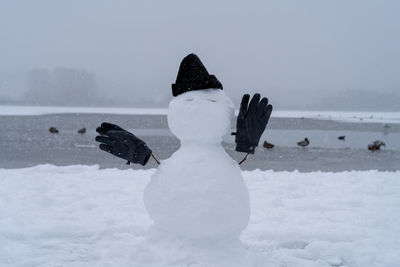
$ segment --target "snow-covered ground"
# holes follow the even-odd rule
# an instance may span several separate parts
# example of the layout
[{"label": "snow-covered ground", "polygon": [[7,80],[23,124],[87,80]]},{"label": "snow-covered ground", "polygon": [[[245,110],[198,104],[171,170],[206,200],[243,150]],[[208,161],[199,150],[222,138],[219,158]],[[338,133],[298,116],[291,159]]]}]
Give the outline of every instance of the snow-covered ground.
[{"label": "snow-covered ground", "polygon": [[20,106],[4,105],[0,105],[0,116],[19,116],[17,115],[26,116],[31,116],[51,114],[69,114],[74,113],[97,114],[108,114],[131,115],[133,114],[138,115],[144,114],[145,115],[167,115],[167,109],[145,108],[123,108],[101,107],[71,107],[49,106]]},{"label": "snow-covered ground", "polygon": [[41,165],[23,169],[0,169],[0,266],[218,266],[284,266],[297,267],[329,266],[396,267],[400,265],[400,172],[355,171],[338,173],[313,172],[309,173],[260,171],[256,170],[243,172],[250,193],[251,203],[251,215],[250,224],[241,236],[248,253],[235,255],[217,246],[211,249],[176,243],[161,247],[146,239],[146,231],[152,223],[147,214],[142,201],[143,191],[154,170],[136,170],[100,169],[96,166],[74,166],[60,167],[49,165]]},{"label": "snow-covered ground", "polygon": [[[16,116],[21,115],[28,116],[52,114],[69,114],[74,113],[97,114],[108,114],[131,115],[167,115],[167,109],[158,108],[122,108],[100,107],[67,107],[45,106],[22,106],[0,105],[0,116]],[[307,118],[325,120],[330,120],[350,122],[391,123],[400,123],[400,112],[377,112],[373,111],[369,112],[333,111],[307,111],[285,110],[274,110],[272,116],[279,118]]]},{"label": "snow-covered ground", "polygon": [[358,111],[295,111],[291,110],[287,111],[281,110],[277,110],[279,111],[274,111],[273,116],[283,118],[304,118],[324,120],[329,120],[347,122],[375,123],[400,123],[400,112],[377,112],[373,111],[369,112],[363,111],[364,112]]}]

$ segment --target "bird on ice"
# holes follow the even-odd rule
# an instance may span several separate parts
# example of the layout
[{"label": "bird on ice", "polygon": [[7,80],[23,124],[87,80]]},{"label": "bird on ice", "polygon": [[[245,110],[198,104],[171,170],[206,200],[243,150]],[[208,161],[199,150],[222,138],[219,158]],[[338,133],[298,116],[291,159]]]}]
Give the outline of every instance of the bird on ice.
[{"label": "bird on ice", "polygon": [[302,141],[297,142],[297,145],[301,147],[305,147],[309,145],[310,143],[308,139],[309,138],[306,138]]},{"label": "bird on ice", "polygon": [[59,130],[55,127],[50,127],[49,130],[50,133],[54,134],[58,134],[59,132]]},{"label": "bird on ice", "polygon": [[379,140],[377,140],[369,144],[368,145],[368,150],[372,151],[376,151],[381,149],[382,146],[386,146],[387,145],[383,142]]},{"label": "bird on ice", "polygon": [[77,131],[79,134],[85,134],[87,132],[86,128],[82,128]]},{"label": "bird on ice", "polygon": [[264,141],[263,146],[264,148],[268,149],[272,149],[274,146],[275,145],[266,141]]},{"label": "bird on ice", "polygon": [[[173,98],[169,105],[167,118],[169,128],[180,141],[180,148],[168,159],[161,161],[144,192],[144,204],[154,223],[150,231],[154,235],[164,237],[170,236],[189,239],[222,240],[239,240],[239,236],[248,223],[250,215],[249,195],[238,164],[221,147],[222,137],[229,132],[231,119],[234,115],[234,105],[225,92],[222,85],[215,75],[210,74],[195,54],[190,54],[183,59],[180,65],[176,81],[172,86]],[[249,95],[245,94],[242,99],[236,123],[235,141],[236,151],[248,154],[253,154],[266,127],[272,111],[272,105],[258,94],[254,94],[251,100]],[[105,122],[95,130],[100,134],[95,140],[101,143],[98,148],[133,163],[145,165],[151,157],[156,158],[152,151],[144,141],[117,125]]]}]

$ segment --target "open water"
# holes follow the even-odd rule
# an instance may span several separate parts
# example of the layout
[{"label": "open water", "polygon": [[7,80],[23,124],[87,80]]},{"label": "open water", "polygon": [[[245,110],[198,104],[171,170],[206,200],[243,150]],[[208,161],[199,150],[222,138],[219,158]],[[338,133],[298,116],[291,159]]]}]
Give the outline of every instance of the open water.
[{"label": "open water", "polygon": [[[303,172],[318,171],[377,170],[389,171],[400,170],[400,124],[339,122],[328,120],[280,118],[271,118],[266,130],[254,155],[250,155],[242,165],[242,169],[249,170],[258,168],[263,170],[270,169],[277,171],[291,171],[296,169]],[[102,168],[153,168],[158,166],[152,158],[145,167],[138,165],[126,165],[124,161],[99,150],[94,139],[96,135],[95,128],[105,121],[115,123],[137,135],[144,140],[160,160],[166,159],[179,148],[179,140],[172,135],[168,128],[166,116],[162,115],[121,115],[99,114],[55,114],[51,115],[23,116],[0,116],[0,168],[20,168],[42,164],[66,165],[79,164],[91,165],[98,164]],[[225,136],[223,145],[228,154],[239,162],[245,154],[234,151],[235,145],[233,136]],[[373,152],[367,151],[367,144],[374,140],[383,140],[387,147],[380,151]],[[296,142],[306,137],[310,138],[310,146],[306,148],[297,147]],[[264,139],[275,144],[275,148],[267,150],[261,146]],[[48,130],[52,125],[59,130],[59,134],[51,134]],[[78,134],[77,130],[84,127],[88,130],[85,135]],[[337,136],[346,135],[345,141],[338,140]],[[233,127],[236,122],[232,121]]]}]

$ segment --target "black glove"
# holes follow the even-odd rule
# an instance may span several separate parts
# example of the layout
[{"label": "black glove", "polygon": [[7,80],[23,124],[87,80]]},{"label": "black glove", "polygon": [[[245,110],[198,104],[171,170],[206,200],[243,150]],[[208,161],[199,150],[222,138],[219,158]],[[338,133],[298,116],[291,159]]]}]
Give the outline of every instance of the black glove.
[{"label": "black glove", "polygon": [[151,149],[147,147],[146,143],[131,133],[127,131],[116,125],[110,123],[104,122],[95,130],[101,135],[96,136],[95,140],[100,143],[99,148],[120,158],[127,160],[129,165],[130,162],[142,164],[144,166],[148,161],[152,153]]},{"label": "black glove", "polygon": [[263,97],[260,102],[260,94],[255,94],[251,100],[249,106],[248,104],[250,96],[248,94],[244,94],[242,100],[239,113],[237,119],[237,127],[235,140],[236,144],[236,151],[254,154],[255,148],[258,146],[260,138],[265,129],[271,114],[272,110],[272,105],[268,104],[268,99]]}]

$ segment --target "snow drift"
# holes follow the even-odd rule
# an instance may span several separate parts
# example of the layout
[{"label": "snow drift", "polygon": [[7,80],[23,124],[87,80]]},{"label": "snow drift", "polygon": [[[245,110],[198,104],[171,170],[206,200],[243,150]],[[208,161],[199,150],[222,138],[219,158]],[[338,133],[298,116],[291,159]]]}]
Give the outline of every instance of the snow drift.
[{"label": "snow drift", "polygon": [[0,266],[222,266],[373,266],[398,267],[400,262],[400,172],[357,171],[337,173],[314,172],[310,173],[259,171],[242,172],[249,190],[251,202],[251,221],[241,237],[247,249],[247,254],[235,254],[235,247],[219,247],[217,243],[208,247],[198,247],[193,244],[175,243],[166,244],[155,243],[146,238],[146,232],[151,223],[142,201],[144,189],[155,170],[136,170],[100,169],[96,166],[77,166],[59,167],[48,165],[40,165],[35,167],[20,169],[0,169]]}]

